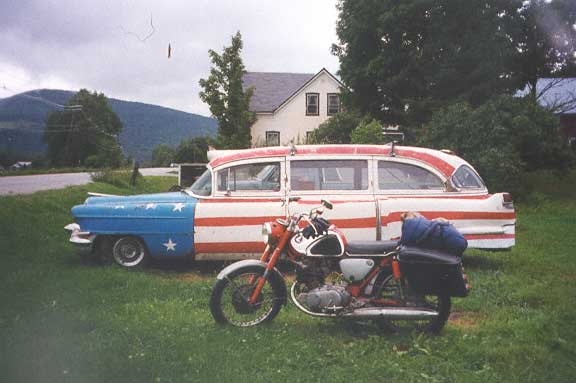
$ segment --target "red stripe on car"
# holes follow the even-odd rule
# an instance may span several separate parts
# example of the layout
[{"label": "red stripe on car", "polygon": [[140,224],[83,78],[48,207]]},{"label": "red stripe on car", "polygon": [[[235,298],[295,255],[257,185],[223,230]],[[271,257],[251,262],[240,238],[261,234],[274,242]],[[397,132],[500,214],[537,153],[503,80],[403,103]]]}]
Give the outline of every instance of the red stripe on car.
[{"label": "red stripe on car", "polygon": [[[346,145],[331,145],[315,146],[311,145],[309,146],[297,147],[296,155],[320,154],[337,154],[348,155],[352,154],[367,155],[390,155],[391,150],[391,146],[364,145],[366,146]],[[215,167],[221,164],[238,160],[263,157],[284,156],[289,154],[290,148],[279,147],[277,148],[259,148],[251,150],[247,150],[219,157],[210,162],[211,167]],[[454,167],[450,164],[442,159],[429,153],[399,147],[395,147],[395,153],[397,156],[411,158],[425,162],[436,168],[446,176],[450,176],[454,172]]]},{"label": "red stripe on car", "polygon": [[262,253],[266,245],[262,242],[223,242],[221,243],[194,243],[194,249],[196,254],[201,253]]},{"label": "red stripe on car", "polygon": [[[419,213],[428,219],[443,218],[450,220],[478,220],[482,219],[487,220],[508,220],[515,219],[515,212],[455,212],[439,211],[425,212],[419,211]],[[393,212],[385,216],[381,216],[381,222],[383,226],[393,222],[397,222],[401,220],[400,215],[401,217],[402,212]]]},{"label": "red stripe on car", "polygon": [[[285,218],[279,216],[275,217],[273,216],[264,216],[260,217],[224,217],[202,218],[195,218],[195,227],[226,226],[230,227],[239,226],[260,225],[268,221],[272,221],[278,218]],[[376,221],[374,217],[369,217],[365,218],[330,219],[330,222],[341,228],[374,228],[376,225]],[[307,223],[303,223],[304,227]]]}]

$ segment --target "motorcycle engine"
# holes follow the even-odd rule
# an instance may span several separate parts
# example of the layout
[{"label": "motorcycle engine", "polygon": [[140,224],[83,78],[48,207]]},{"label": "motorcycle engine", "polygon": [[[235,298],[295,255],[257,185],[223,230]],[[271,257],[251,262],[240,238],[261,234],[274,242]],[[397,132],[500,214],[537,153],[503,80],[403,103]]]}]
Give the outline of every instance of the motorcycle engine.
[{"label": "motorcycle engine", "polygon": [[306,293],[301,293],[298,298],[299,301],[306,304],[311,311],[316,312],[322,312],[326,310],[347,306],[350,302],[351,296],[346,290],[344,286],[332,285],[325,285],[314,289]]}]

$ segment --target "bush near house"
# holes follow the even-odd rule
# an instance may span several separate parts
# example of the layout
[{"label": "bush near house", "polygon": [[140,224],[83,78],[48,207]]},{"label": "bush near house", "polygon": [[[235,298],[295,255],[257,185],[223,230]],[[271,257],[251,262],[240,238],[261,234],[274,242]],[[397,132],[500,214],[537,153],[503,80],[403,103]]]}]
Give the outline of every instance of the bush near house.
[{"label": "bush near house", "polygon": [[429,123],[425,124],[418,140],[419,145],[438,149],[447,148],[452,150],[472,164],[483,177],[491,192],[507,191],[512,192],[517,196],[525,196],[526,185],[523,178],[527,172],[543,169],[565,172],[573,163],[575,157],[560,132],[558,119],[550,112],[528,99],[508,96],[500,96],[475,109],[465,102],[456,103],[435,113]]}]

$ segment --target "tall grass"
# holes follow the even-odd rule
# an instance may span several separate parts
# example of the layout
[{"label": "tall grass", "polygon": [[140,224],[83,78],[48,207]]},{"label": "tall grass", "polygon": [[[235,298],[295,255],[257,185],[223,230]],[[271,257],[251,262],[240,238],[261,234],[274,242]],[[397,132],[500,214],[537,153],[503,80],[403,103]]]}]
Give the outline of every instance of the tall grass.
[{"label": "tall grass", "polygon": [[139,180],[142,180],[142,175],[137,171],[135,178],[132,171],[128,170],[103,169],[96,172],[90,174],[92,181],[96,182],[105,183],[118,187],[122,188],[126,188],[132,185],[132,176],[134,179],[134,184],[138,183]]}]

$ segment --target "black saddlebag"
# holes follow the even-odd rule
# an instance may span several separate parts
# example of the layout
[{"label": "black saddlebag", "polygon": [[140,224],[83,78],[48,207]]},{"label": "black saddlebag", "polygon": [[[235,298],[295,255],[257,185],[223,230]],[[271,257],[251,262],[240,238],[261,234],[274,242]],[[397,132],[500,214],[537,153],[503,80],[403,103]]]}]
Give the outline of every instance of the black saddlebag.
[{"label": "black saddlebag", "polygon": [[467,296],[469,288],[466,282],[461,263],[462,258],[438,251],[415,247],[411,247],[403,246],[399,252],[398,259],[402,273],[406,278],[410,287],[417,293],[461,297]]}]

